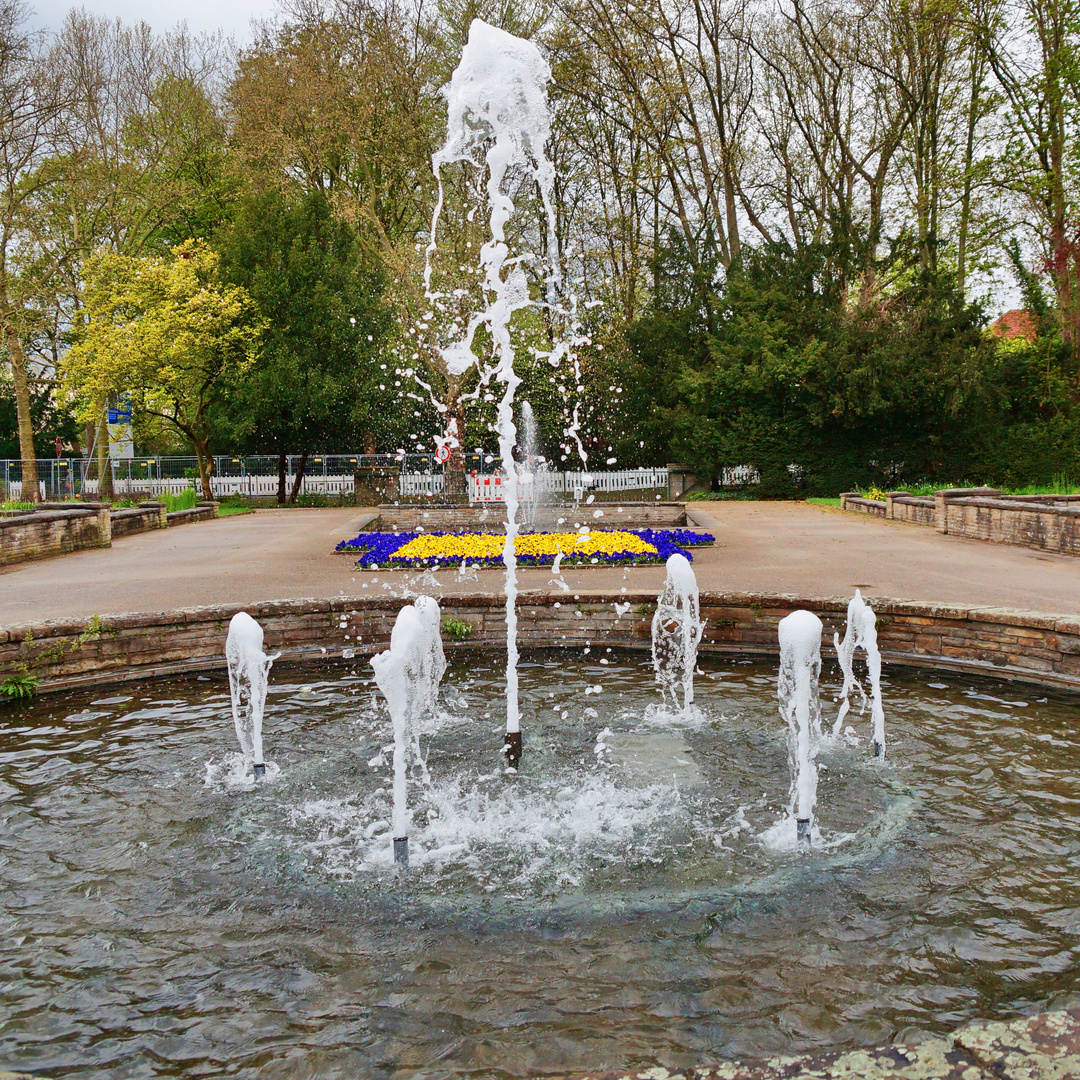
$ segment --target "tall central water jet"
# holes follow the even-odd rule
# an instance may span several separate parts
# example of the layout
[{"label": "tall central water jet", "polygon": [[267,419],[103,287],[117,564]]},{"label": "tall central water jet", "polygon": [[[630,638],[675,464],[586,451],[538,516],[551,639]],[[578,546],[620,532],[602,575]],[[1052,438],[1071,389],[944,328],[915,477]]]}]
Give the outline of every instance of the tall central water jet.
[{"label": "tall central water jet", "polygon": [[532,178],[540,192],[546,213],[547,301],[553,304],[558,287],[553,193],[555,172],[543,149],[551,136],[547,88],[552,71],[535,45],[474,19],[459,64],[444,92],[448,105],[447,140],[432,159],[439,186],[425,271],[425,289],[433,304],[436,298],[431,289],[432,261],[443,202],[442,167],[458,161],[487,170],[490,240],[481,248],[480,259],[486,308],[470,317],[462,336],[440,351],[449,376],[458,378],[478,360],[472,348],[477,329],[484,325],[490,334],[494,356],[494,375],[506,387],[497,409],[497,427],[507,516],[504,549],[507,635],[505,755],[510,766],[517,769],[521,754],[516,603],[517,587],[515,543],[518,532],[518,483],[513,452],[517,433],[513,418],[514,396],[520,381],[514,370],[510,323],[513,312],[531,305],[524,265],[537,257],[523,252],[511,257],[505,229],[515,207],[507,186],[522,173]]}]

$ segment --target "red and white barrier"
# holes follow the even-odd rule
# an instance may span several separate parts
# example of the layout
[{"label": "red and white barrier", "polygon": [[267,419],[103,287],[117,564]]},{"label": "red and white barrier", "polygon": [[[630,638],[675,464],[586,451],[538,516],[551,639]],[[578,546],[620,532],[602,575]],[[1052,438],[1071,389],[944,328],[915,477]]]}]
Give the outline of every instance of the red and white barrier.
[{"label": "red and white barrier", "polygon": [[473,474],[468,477],[469,502],[504,502],[504,477],[497,475],[477,475]]}]

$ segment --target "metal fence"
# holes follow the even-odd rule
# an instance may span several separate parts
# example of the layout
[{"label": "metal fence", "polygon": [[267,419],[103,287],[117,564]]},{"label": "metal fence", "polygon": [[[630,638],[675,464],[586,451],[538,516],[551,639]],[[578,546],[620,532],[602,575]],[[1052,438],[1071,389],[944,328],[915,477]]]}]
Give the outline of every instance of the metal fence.
[{"label": "metal fence", "polygon": [[[398,487],[402,497],[433,496],[444,492],[445,477],[432,455],[384,454],[376,455],[312,455],[307,460],[299,494],[353,495],[356,472],[366,469],[398,471]],[[198,460],[193,456],[131,458],[112,462],[113,490],[116,496],[178,494],[199,485]],[[210,488],[215,496],[272,497],[277,494],[279,459],[271,455],[214,457]],[[573,493],[576,489],[611,492],[665,488],[669,479],[667,469],[648,469],[577,472],[537,472],[532,482],[544,491]],[[37,459],[40,499],[52,500],[96,495],[99,489],[97,461],[91,458]],[[16,459],[0,459],[0,498],[17,499],[22,498],[23,462]],[[286,458],[286,488],[291,494],[300,460],[299,455]]]}]

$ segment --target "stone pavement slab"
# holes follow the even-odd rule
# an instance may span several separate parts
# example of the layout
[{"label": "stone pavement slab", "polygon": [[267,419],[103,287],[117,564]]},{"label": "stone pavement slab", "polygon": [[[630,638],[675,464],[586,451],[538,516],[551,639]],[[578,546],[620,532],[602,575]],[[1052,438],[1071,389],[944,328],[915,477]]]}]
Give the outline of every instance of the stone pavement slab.
[{"label": "stone pavement slab", "polygon": [[[110,549],[92,549],[0,571],[0,625],[42,620],[220,604],[400,591],[404,585],[445,596],[501,589],[502,569],[478,571],[476,580],[459,580],[455,571],[439,571],[421,585],[418,572],[356,571],[353,558],[333,552],[338,541],[354,536],[372,511],[348,509],[267,510],[118,539]],[[871,518],[803,503],[727,502],[689,504],[694,521],[717,536],[717,546],[694,550],[694,566],[703,590],[781,592],[814,596],[849,595],[859,586],[865,595],[968,605],[982,605],[1070,615],[1080,614],[1080,559],[941,535],[928,528]],[[548,568],[521,571],[520,588],[550,591],[659,591],[665,575],[662,566],[615,568],[566,568],[557,584]]]}]

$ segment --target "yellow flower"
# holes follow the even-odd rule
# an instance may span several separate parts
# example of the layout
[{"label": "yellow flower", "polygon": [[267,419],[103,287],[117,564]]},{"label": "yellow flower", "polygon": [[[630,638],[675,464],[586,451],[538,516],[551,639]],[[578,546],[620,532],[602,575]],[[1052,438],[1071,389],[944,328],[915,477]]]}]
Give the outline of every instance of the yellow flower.
[{"label": "yellow flower", "polygon": [[[516,556],[555,556],[561,553],[568,557],[604,555],[656,555],[656,547],[630,532],[614,530],[586,533],[534,533],[518,536],[515,542]],[[423,534],[405,544],[390,557],[404,560],[438,558],[469,559],[497,558],[502,554],[505,537],[491,534],[472,534],[439,536]]]}]

